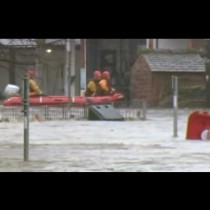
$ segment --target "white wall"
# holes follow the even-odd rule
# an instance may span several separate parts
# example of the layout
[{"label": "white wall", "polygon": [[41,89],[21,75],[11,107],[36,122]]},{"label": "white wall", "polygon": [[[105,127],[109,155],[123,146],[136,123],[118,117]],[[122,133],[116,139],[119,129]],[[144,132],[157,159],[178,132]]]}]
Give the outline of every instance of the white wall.
[{"label": "white wall", "polygon": [[158,49],[168,49],[172,50],[183,49],[187,49],[188,47],[188,40],[190,39],[158,39]]}]

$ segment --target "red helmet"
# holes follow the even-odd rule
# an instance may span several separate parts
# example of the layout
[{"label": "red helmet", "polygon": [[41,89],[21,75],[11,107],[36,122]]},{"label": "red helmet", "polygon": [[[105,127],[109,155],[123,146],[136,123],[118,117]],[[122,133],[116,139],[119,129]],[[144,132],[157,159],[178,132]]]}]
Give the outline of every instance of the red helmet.
[{"label": "red helmet", "polygon": [[94,78],[99,79],[101,78],[101,72],[99,70],[95,70],[93,74],[94,76]]},{"label": "red helmet", "polygon": [[104,71],[102,74],[103,78],[109,79],[110,77],[110,73],[108,71]]},{"label": "red helmet", "polygon": [[30,70],[27,72],[27,76],[30,78],[34,78],[35,76],[35,75],[34,71]]}]

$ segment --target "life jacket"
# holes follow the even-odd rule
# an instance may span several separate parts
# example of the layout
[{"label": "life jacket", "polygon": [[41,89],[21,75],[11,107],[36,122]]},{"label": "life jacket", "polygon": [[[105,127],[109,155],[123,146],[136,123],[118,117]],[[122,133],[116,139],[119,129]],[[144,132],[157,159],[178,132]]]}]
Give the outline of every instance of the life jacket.
[{"label": "life jacket", "polygon": [[29,79],[29,88],[30,94],[36,95],[40,95],[42,92],[39,87],[35,80],[33,79]]},{"label": "life jacket", "polygon": [[105,79],[101,79],[99,83],[99,87],[97,93],[97,95],[104,96],[111,95],[112,86],[110,81],[111,80],[107,79],[103,78]]},{"label": "life jacket", "polygon": [[86,91],[85,92],[85,96],[92,96],[95,92],[96,94],[99,84],[99,80],[95,79],[93,79],[89,81],[87,87]]}]

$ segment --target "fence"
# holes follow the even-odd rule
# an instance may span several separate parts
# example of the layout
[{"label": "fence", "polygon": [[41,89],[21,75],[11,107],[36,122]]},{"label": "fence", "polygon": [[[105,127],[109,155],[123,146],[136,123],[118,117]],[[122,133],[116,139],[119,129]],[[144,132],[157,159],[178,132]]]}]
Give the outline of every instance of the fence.
[{"label": "fence", "polygon": [[[32,120],[62,120],[66,119],[83,120],[87,120],[88,118],[88,110],[89,106],[88,105],[80,106],[71,105],[70,107],[66,106],[58,107],[51,107],[47,106],[35,107],[30,107],[29,110],[29,119]],[[121,102],[113,103],[113,105],[120,113],[124,118],[126,120],[145,120],[146,118],[146,102],[141,100],[136,100],[129,103]],[[1,106],[0,109],[0,120],[3,121],[8,121],[17,120],[19,121],[23,119],[23,111],[22,113],[23,108],[21,107],[5,107]]]}]

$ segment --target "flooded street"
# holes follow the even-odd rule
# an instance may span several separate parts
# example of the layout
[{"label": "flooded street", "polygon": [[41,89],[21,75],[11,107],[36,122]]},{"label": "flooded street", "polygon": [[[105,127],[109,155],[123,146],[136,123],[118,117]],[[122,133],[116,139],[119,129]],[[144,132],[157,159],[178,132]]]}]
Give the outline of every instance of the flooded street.
[{"label": "flooded street", "polygon": [[23,122],[0,122],[0,171],[3,172],[66,172],[198,172],[210,172],[210,141],[201,141],[196,140],[192,141],[186,140],[186,130],[188,117],[191,111],[187,109],[179,110],[178,119],[178,137],[173,137],[173,109],[166,109],[164,110],[148,110],[147,120],[110,122],[112,121],[82,121],[68,120],[36,121],[30,122],[30,131],[29,136],[30,142],[29,159],[28,163],[23,161]]}]

